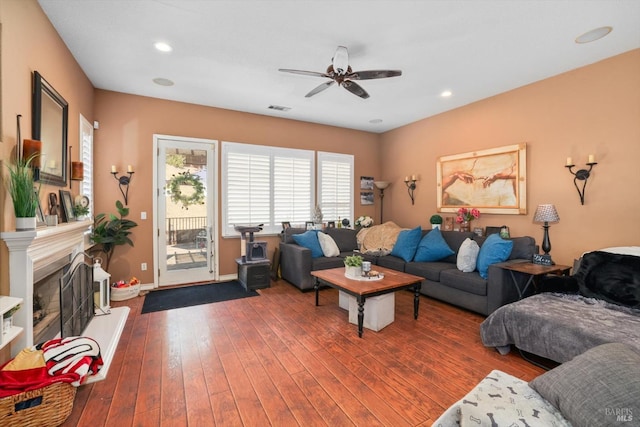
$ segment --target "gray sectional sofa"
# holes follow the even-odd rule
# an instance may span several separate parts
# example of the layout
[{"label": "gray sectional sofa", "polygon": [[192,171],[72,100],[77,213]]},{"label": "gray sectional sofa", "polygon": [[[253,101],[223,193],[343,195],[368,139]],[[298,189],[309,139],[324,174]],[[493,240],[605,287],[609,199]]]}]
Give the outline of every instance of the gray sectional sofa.
[{"label": "gray sectional sofa", "polygon": [[[402,259],[391,255],[377,256],[362,254],[364,258],[376,265],[424,277],[421,293],[428,296],[487,316],[500,307],[518,299],[518,293],[510,273],[500,267],[503,263],[490,265],[487,279],[483,279],[477,271],[466,273],[459,271],[456,266],[457,252],[465,238],[475,239],[480,247],[485,239],[470,232],[442,231],[443,238],[455,254],[437,262],[406,262]],[[304,291],[313,289],[314,281],[310,271],[333,268],[344,266],[341,259],[358,251],[356,235],[357,230],[335,228],[322,230],[332,237],[338,246],[341,253],[338,257],[324,257],[312,258],[310,250],[296,244],[292,237],[293,234],[304,233],[304,229],[291,228],[284,231],[280,248],[280,265],[282,278]],[[514,245],[510,256],[506,263],[530,261],[538,249],[533,238],[527,236],[512,238]],[[422,230],[423,235],[432,230]],[[516,278],[523,281],[526,277]]]}]

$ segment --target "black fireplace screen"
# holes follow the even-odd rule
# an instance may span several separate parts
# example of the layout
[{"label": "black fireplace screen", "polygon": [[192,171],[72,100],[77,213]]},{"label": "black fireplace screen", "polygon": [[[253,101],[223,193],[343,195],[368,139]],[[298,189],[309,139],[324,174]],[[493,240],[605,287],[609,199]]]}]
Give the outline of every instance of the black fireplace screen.
[{"label": "black fireplace screen", "polygon": [[80,253],[75,256],[67,270],[60,279],[60,308],[61,330],[61,337],[76,336],[81,335],[88,324],[94,316],[93,277],[93,272],[92,257],[85,253]]}]

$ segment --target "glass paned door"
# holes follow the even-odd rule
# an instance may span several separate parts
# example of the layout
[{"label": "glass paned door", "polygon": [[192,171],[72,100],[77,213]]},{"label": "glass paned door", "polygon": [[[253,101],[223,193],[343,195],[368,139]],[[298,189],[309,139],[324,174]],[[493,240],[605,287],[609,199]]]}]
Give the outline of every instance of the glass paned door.
[{"label": "glass paned door", "polygon": [[157,222],[157,283],[161,286],[215,280],[217,270],[215,252],[217,245],[215,241],[214,213],[216,212],[215,160],[215,141],[206,141],[189,138],[169,137],[156,137],[157,145]]}]

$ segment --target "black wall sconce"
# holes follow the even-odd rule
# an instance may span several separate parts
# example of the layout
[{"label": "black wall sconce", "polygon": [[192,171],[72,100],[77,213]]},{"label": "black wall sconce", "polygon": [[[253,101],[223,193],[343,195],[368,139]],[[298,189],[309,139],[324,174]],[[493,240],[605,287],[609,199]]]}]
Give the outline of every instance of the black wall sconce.
[{"label": "black wall sconce", "polygon": [[70,181],[84,181],[84,167],[83,162],[77,161],[71,161],[71,151],[72,147],[69,145],[69,156],[70,174],[69,189],[72,190],[71,184],[73,183]]},{"label": "black wall sconce", "polygon": [[[571,157],[568,157],[565,167],[568,168],[569,172],[574,175],[574,184],[578,192],[582,206],[584,204],[585,190],[588,178],[590,177],[590,173],[594,165],[596,165],[595,159],[595,155],[591,154],[588,157],[587,167],[588,165],[590,169],[580,169],[574,173],[572,169],[575,165],[573,162]],[[578,184],[578,180],[583,181],[582,186],[581,190]]]},{"label": "black wall sconce", "polygon": [[411,177],[407,176],[405,177],[404,181],[408,189],[408,193],[410,198],[411,198],[412,205],[414,205],[414,192],[416,188],[416,183],[417,179],[416,175],[412,175]]},{"label": "black wall sconce", "polygon": [[132,165],[128,165],[127,172],[128,176],[123,175],[119,177],[117,175],[118,173],[115,165],[111,165],[111,173],[118,182],[119,184],[119,188],[124,198],[125,205],[128,205],[128,193],[129,187],[133,173],[134,173]]}]

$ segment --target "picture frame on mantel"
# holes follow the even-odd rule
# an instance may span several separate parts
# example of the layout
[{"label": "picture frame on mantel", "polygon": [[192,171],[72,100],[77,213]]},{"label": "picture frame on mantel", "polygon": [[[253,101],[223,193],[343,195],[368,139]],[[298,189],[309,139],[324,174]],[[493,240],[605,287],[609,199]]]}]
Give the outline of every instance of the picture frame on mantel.
[{"label": "picture frame on mantel", "polygon": [[63,214],[63,222],[69,222],[77,220],[73,211],[73,203],[70,192],[66,190],[59,190],[61,210]]},{"label": "picture frame on mantel", "polygon": [[526,142],[502,147],[440,157],[437,161],[437,212],[450,212],[455,213],[462,207],[479,209],[482,213],[501,214],[527,214],[526,197]]}]

